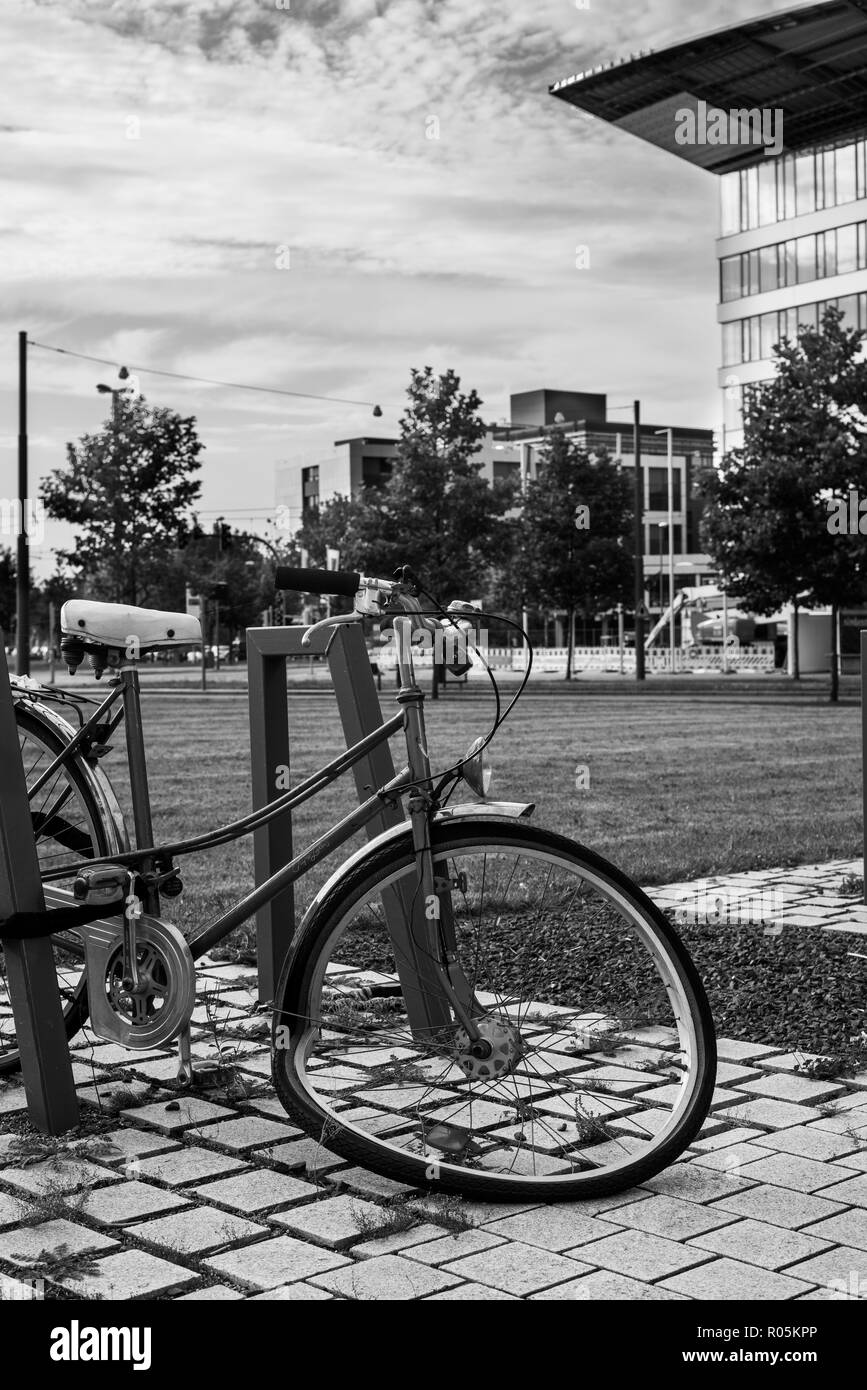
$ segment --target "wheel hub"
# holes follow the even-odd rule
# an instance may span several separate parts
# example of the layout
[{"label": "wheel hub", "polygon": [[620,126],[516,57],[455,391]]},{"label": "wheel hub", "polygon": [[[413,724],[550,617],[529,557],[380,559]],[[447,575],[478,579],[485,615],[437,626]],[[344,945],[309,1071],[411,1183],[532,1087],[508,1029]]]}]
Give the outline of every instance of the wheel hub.
[{"label": "wheel hub", "polygon": [[487,1016],[475,1021],[480,1035],[478,1042],[471,1040],[465,1028],[459,1028],[455,1040],[454,1060],[470,1079],[495,1079],[510,1072],[525,1053],[518,1028],[501,1018]]}]

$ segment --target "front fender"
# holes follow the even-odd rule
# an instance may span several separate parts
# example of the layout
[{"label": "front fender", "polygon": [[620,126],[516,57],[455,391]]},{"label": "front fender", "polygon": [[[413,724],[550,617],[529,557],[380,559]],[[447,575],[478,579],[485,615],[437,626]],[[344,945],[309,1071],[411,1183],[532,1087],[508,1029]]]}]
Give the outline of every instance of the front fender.
[{"label": "front fender", "polygon": [[[337,868],[317,893],[309,905],[299,926],[299,933],[318,909],[323,900],[339,880],[362,860],[401,838],[411,830],[411,821],[407,819],[389,828],[363,845]],[[434,819],[440,823],[449,823],[471,819],[489,819],[497,816],[510,819],[525,818],[531,816],[535,808],[533,803],[501,802],[471,802],[443,808],[435,814]]]}]

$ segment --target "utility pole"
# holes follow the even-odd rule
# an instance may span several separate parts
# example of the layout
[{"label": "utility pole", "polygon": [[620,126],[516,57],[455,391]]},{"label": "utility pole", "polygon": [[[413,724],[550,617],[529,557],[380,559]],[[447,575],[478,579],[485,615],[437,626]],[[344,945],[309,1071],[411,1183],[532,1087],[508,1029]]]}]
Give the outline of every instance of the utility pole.
[{"label": "utility pole", "polygon": [[634,464],[634,594],[635,618],[636,680],[641,681],[645,679],[644,619],[644,581],[643,562],[644,540],[644,513],[643,472],[641,460],[640,402],[636,400],[634,406],[633,442]]},{"label": "utility pole", "polygon": [[27,677],[30,673],[30,575],[29,544],[27,532],[28,477],[27,392],[27,331],[19,331],[19,422],[18,445],[18,478],[19,510],[16,565],[16,674]]}]

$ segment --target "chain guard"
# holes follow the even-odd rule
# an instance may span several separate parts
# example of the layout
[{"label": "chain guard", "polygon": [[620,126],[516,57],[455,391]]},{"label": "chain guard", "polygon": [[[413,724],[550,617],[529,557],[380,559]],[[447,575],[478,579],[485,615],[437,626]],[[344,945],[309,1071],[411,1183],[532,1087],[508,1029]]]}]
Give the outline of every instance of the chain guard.
[{"label": "chain guard", "polygon": [[133,1049],[148,1049],[168,1042],[188,1025],[195,1004],[196,990],[195,965],[185,938],[175,925],[154,917],[142,916],[136,923],[136,952],[144,991],[136,995],[126,995],[122,987],[123,940],[121,927],[101,921],[77,929],[84,942],[88,982],[90,1025],[97,1037]]}]

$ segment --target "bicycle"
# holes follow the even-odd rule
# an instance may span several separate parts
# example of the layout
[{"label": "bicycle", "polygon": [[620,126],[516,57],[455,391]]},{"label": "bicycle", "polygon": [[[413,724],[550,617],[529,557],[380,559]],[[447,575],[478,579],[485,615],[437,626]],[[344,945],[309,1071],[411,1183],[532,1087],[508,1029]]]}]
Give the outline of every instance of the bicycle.
[{"label": "bicycle", "polygon": [[[13,683],[47,903],[53,909],[97,919],[52,933],[70,1037],[90,1012],[94,1032],[135,1050],[179,1040],[181,1079],[191,1080],[189,1019],[195,1000],[195,961],[382,811],[383,804],[407,804],[408,818],[351,855],[314,896],[293,941],[272,1002],[272,1076],[286,1113],[338,1155],[403,1182],[488,1200],[558,1199],[615,1193],[645,1179],[675,1160],[696,1137],[708,1112],[715,1078],[715,1040],[708,1002],[695,968],[672,925],[636,884],[590,848],[528,823],[532,805],[489,801],[488,746],[524,690],[532,664],[531,649],[522,683],[505,710],[489,667],[497,709],[492,725],[452,767],[432,771],[421,692],[414,676],[413,641],[458,637],[454,664],[471,665],[484,615],[464,604],[434,605],[407,568],[391,581],[348,572],[279,569],[277,587],[352,597],[352,611],[325,619],[306,631],[375,617],[392,622],[399,679],[397,714],[293,788],[238,821],[181,842],[154,844],[136,660],[128,657],[132,621],[145,633],[134,645],[136,658],[155,646],[189,643],[195,619],[74,600],[63,606],[64,654],[71,671],[88,655],[97,672],[115,671],[111,692],[87,718],[80,708],[78,731],[45,706],[45,688]],[[406,766],[285,866],[188,939],[160,915],[160,900],[181,890],[177,859],[240,837],[308,800],[384,740],[400,733],[406,744]],[[124,719],[136,836],[131,846],[101,762],[110,735]],[[0,1070],[17,1064],[9,1010],[0,1006]],[[479,800],[451,803],[462,782]]]}]

